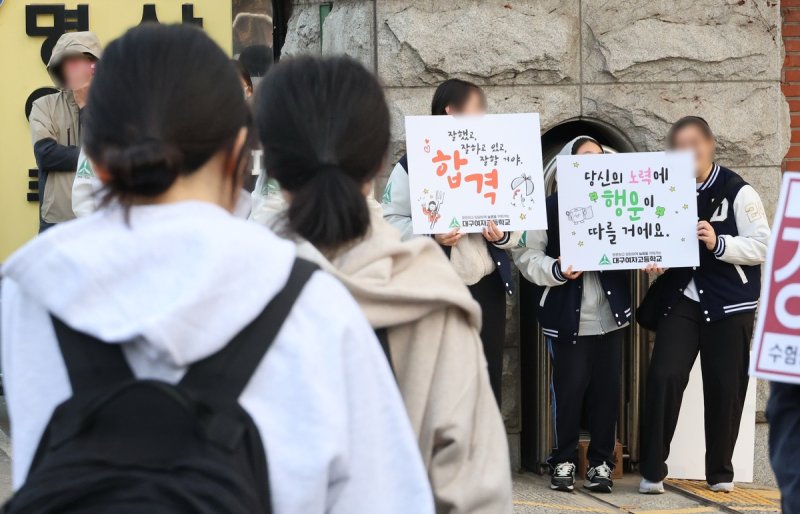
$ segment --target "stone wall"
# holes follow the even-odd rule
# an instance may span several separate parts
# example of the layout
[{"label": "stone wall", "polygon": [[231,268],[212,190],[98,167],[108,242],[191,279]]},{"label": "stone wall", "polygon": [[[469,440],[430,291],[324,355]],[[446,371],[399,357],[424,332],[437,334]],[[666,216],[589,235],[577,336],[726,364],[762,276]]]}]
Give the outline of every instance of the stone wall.
[{"label": "stone wall", "polygon": [[[772,0],[337,0],[321,27],[318,1],[296,0],[283,53],[350,54],[375,71],[385,86],[393,117],[390,163],[402,154],[404,143],[403,115],[428,113],[434,87],[446,78],[459,77],[484,85],[491,112],[540,112],[543,131],[570,119],[593,117],[621,129],[640,151],[664,149],[669,124],[688,113],[705,117],[716,132],[719,145],[718,161],[740,172],[760,191],[771,216],[777,196],[782,162],[790,141],[790,115],[781,87],[783,56],[780,5]],[[515,459],[520,428],[517,308],[510,304],[503,410]],[[772,480],[762,456],[766,426],[759,426],[757,472],[760,483]],[[765,390],[760,386],[759,409],[763,409]],[[380,192],[386,179],[384,175],[375,188]]]}]

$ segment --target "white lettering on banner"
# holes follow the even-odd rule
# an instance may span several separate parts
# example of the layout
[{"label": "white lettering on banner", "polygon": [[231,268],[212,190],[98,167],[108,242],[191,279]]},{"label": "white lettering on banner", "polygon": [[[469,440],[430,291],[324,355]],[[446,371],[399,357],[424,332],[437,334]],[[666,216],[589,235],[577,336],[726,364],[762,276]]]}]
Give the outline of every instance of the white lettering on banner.
[{"label": "white lettering on banner", "polygon": [[481,232],[490,220],[506,231],[542,229],[547,227],[542,165],[539,114],[505,114],[479,116],[407,116],[405,122],[413,232],[417,234],[446,233],[456,229],[462,232]]},{"label": "white lettering on banner", "polygon": [[800,349],[800,173],[787,173],[784,176],[770,244],[765,265],[765,278],[755,335],[750,373],[754,376],[774,381],[800,384],[800,361],[797,356]]},{"label": "white lettering on banner", "polygon": [[698,240],[696,235],[697,211],[693,159],[690,153],[669,152],[590,155],[561,155],[557,157],[557,170],[560,244],[562,269],[572,266],[575,271],[638,269],[654,262],[662,267],[698,266],[699,262]]}]

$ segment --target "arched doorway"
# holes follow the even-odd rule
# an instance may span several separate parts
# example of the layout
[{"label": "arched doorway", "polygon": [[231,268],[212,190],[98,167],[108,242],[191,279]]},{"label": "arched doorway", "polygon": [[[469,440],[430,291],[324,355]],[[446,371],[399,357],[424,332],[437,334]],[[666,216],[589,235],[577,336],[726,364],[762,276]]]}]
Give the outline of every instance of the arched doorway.
[{"label": "arched doorway", "polygon": [[[544,338],[533,314],[536,300],[533,289],[525,279],[520,277],[520,355],[522,406],[521,462],[524,468],[536,472],[543,472],[546,468],[545,461],[553,446],[551,404],[549,395],[550,365]],[[639,463],[639,427],[641,398],[646,366],[646,335],[633,321],[627,330],[622,369],[622,387],[620,393],[620,416],[616,435],[623,446],[626,465]],[[545,132],[542,137],[542,150],[546,189],[549,194],[557,189],[555,157],[565,144],[577,136],[588,135],[599,141],[607,152],[636,152],[636,148],[627,136],[619,129],[600,120],[591,118],[577,118],[564,121]],[[632,296],[635,302],[642,297],[647,285],[641,274],[632,272]]]}]

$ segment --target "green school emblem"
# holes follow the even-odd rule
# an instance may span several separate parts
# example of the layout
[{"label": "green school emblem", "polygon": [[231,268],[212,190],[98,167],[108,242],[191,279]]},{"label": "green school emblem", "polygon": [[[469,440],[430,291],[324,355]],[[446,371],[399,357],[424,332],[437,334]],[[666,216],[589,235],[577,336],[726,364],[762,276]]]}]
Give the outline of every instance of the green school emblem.
[{"label": "green school emblem", "polygon": [[611,264],[609,258],[604,254],[599,263],[601,265],[607,265]]},{"label": "green school emblem", "polygon": [[461,226],[457,218],[455,216],[450,223],[449,228],[460,228]]},{"label": "green school emblem", "polygon": [[525,247],[526,245],[526,243],[527,231],[524,231],[518,243],[518,247],[521,248]]},{"label": "green school emblem", "polygon": [[77,178],[90,178],[94,175],[88,159],[84,159],[80,164],[77,173]]},{"label": "green school emblem", "polygon": [[389,182],[386,187],[382,197],[382,203],[385,204],[390,204],[392,201],[392,182]]}]

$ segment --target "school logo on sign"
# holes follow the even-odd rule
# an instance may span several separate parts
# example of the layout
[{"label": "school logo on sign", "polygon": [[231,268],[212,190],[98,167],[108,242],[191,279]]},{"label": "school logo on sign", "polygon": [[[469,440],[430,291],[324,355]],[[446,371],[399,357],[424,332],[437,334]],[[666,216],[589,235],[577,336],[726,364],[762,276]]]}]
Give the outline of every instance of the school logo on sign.
[{"label": "school logo on sign", "polygon": [[601,259],[600,258],[599,265],[609,265],[611,264],[609,259],[605,253]]},{"label": "school logo on sign", "polygon": [[456,217],[454,217],[450,223],[449,228],[460,228],[461,226],[461,225]]}]

